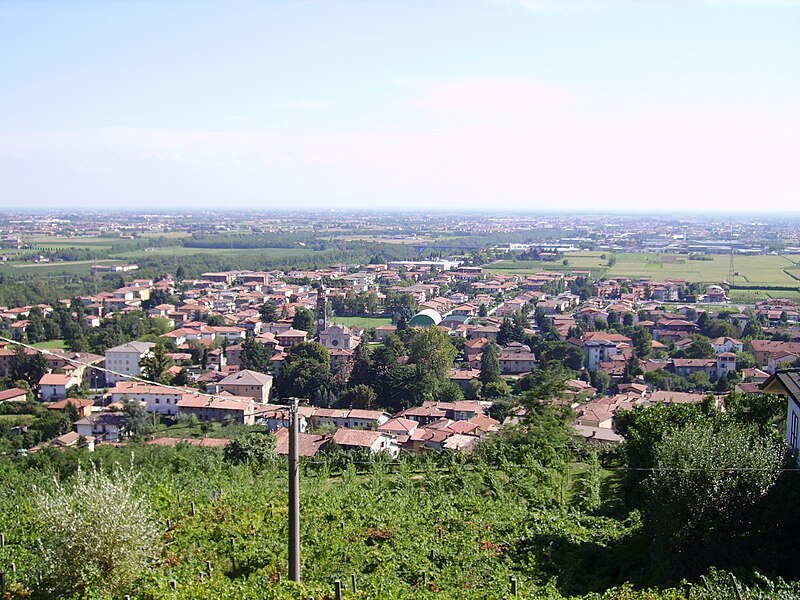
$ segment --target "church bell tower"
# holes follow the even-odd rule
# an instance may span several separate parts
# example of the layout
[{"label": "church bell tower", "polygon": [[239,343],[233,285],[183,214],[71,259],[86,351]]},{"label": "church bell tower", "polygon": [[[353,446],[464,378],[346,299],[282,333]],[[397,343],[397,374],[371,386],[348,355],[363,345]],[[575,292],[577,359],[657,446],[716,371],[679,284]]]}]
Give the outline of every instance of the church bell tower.
[{"label": "church bell tower", "polygon": [[327,302],[324,285],[321,283],[318,288],[316,306],[316,315],[317,339],[319,339],[320,333],[327,328]]}]

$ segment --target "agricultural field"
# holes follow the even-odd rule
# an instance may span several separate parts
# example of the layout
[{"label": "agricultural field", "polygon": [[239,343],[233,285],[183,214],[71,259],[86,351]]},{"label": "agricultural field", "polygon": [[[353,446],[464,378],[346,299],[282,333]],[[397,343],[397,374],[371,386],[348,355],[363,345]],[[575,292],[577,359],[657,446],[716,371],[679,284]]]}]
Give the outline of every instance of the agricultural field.
[{"label": "agricultural field", "polygon": [[350,327],[354,326],[358,327],[362,327],[366,329],[392,324],[392,319],[389,317],[362,317],[358,316],[354,317],[341,317],[337,316],[330,319],[330,322],[344,325]]},{"label": "agricultural field", "polygon": [[76,249],[79,248],[95,250],[106,250],[129,240],[118,237],[68,237],[46,236],[36,236],[24,240],[36,250]]},{"label": "agricultural field", "polygon": [[[690,282],[719,283],[728,279],[730,257],[726,255],[709,255],[710,260],[690,260],[686,255],[664,255],[652,253],[621,253],[612,255],[617,261],[612,267],[608,266],[609,253],[606,259],[600,259],[601,252],[576,252],[563,255],[568,265],[563,265],[562,261],[499,261],[486,267],[486,271],[493,273],[528,275],[540,271],[570,272],[574,270],[590,270],[593,276],[644,278],[655,280],[674,278],[686,279]],[[792,258],[778,255],[734,256],[734,283],[741,285],[786,286],[794,287],[800,285],[800,267]]]},{"label": "agricultural field", "polygon": [[295,258],[306,257],[322,253],[318,251],[302,248],[203,248],[176,246],[157,247],[114,254],[115,258],[132,261],[138,259],[157,256],[162,257],[178,257],[205,254],[211,254],[217,256],[251,256],[272,259]]},{"label": "agricultural field", "polygon": [[0,273],[28,275],[39,277],[56,277],[62,275],[89,274],[91,271],[91,266],[97,264],[111,264],[120,262],[119,260],[104,259],[100,260],[59,262],[41,263],[22,263],[16,262],[0,263]]}]

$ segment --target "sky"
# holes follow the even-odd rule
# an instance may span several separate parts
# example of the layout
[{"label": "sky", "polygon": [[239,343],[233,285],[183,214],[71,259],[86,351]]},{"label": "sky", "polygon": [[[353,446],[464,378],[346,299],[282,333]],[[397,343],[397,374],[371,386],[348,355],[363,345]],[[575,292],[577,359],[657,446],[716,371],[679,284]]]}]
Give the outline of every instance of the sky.
[{"label": "sky", "polygon": [[800,212],[800,0],[322,0],[85,2],[0,0],[0,208],[183,209],[260,209],[468,210]]}]

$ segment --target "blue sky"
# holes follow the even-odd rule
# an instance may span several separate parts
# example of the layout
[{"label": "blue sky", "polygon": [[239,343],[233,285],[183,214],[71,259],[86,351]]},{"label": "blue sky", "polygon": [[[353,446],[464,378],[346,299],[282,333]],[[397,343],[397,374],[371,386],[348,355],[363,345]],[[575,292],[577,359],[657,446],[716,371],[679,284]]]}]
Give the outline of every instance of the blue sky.
[{"label": "blue sky", "polygon": [[543,0],[216,2],[5,2],[0,5],[0,206],[122,208],[341,208],[698,210],[702,211],[800,211],[800,0]]}]

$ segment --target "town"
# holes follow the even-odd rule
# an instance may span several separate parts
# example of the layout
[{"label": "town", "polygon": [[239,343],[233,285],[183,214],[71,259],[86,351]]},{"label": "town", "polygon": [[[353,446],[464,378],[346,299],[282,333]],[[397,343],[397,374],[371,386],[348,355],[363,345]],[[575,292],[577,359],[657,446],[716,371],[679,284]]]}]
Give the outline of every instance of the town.
[{"label": "town", "polygon": [[194,447],[231,464],[267,468],[290,451],[291,404],[297,399],[298,451],[307,475],[332,469],[343,479],[350,468],[368,473],[378,465],[418,465],[427,481],[429,465],[474,465],[511,474],[531,467],[563,473],[544,485],[559,511],[568,504],[594,512],[616,497],[601,491],[601,473],[632,468],[619,482],[636,487],[648,483],[635,475],[660,463],[636,445],[657,443],[650,427],[673,428],[688,418],[732,428],[740,420],[767,428],[774,447],[796,461],[800,412],[800,297],[797,224],[774,219],[769,245],[759,235],[765,225],[700,218],[568,216],[465,216],[388,214],[331,218],[329,214],[214,215],[221,224],[209,229],[209,216],[108,214],[7,215],[1,229],[8,259],[0,269],[0,425],[0,453],[17,461],[51,461],[90,456],[106,461],[130,453]]}]

